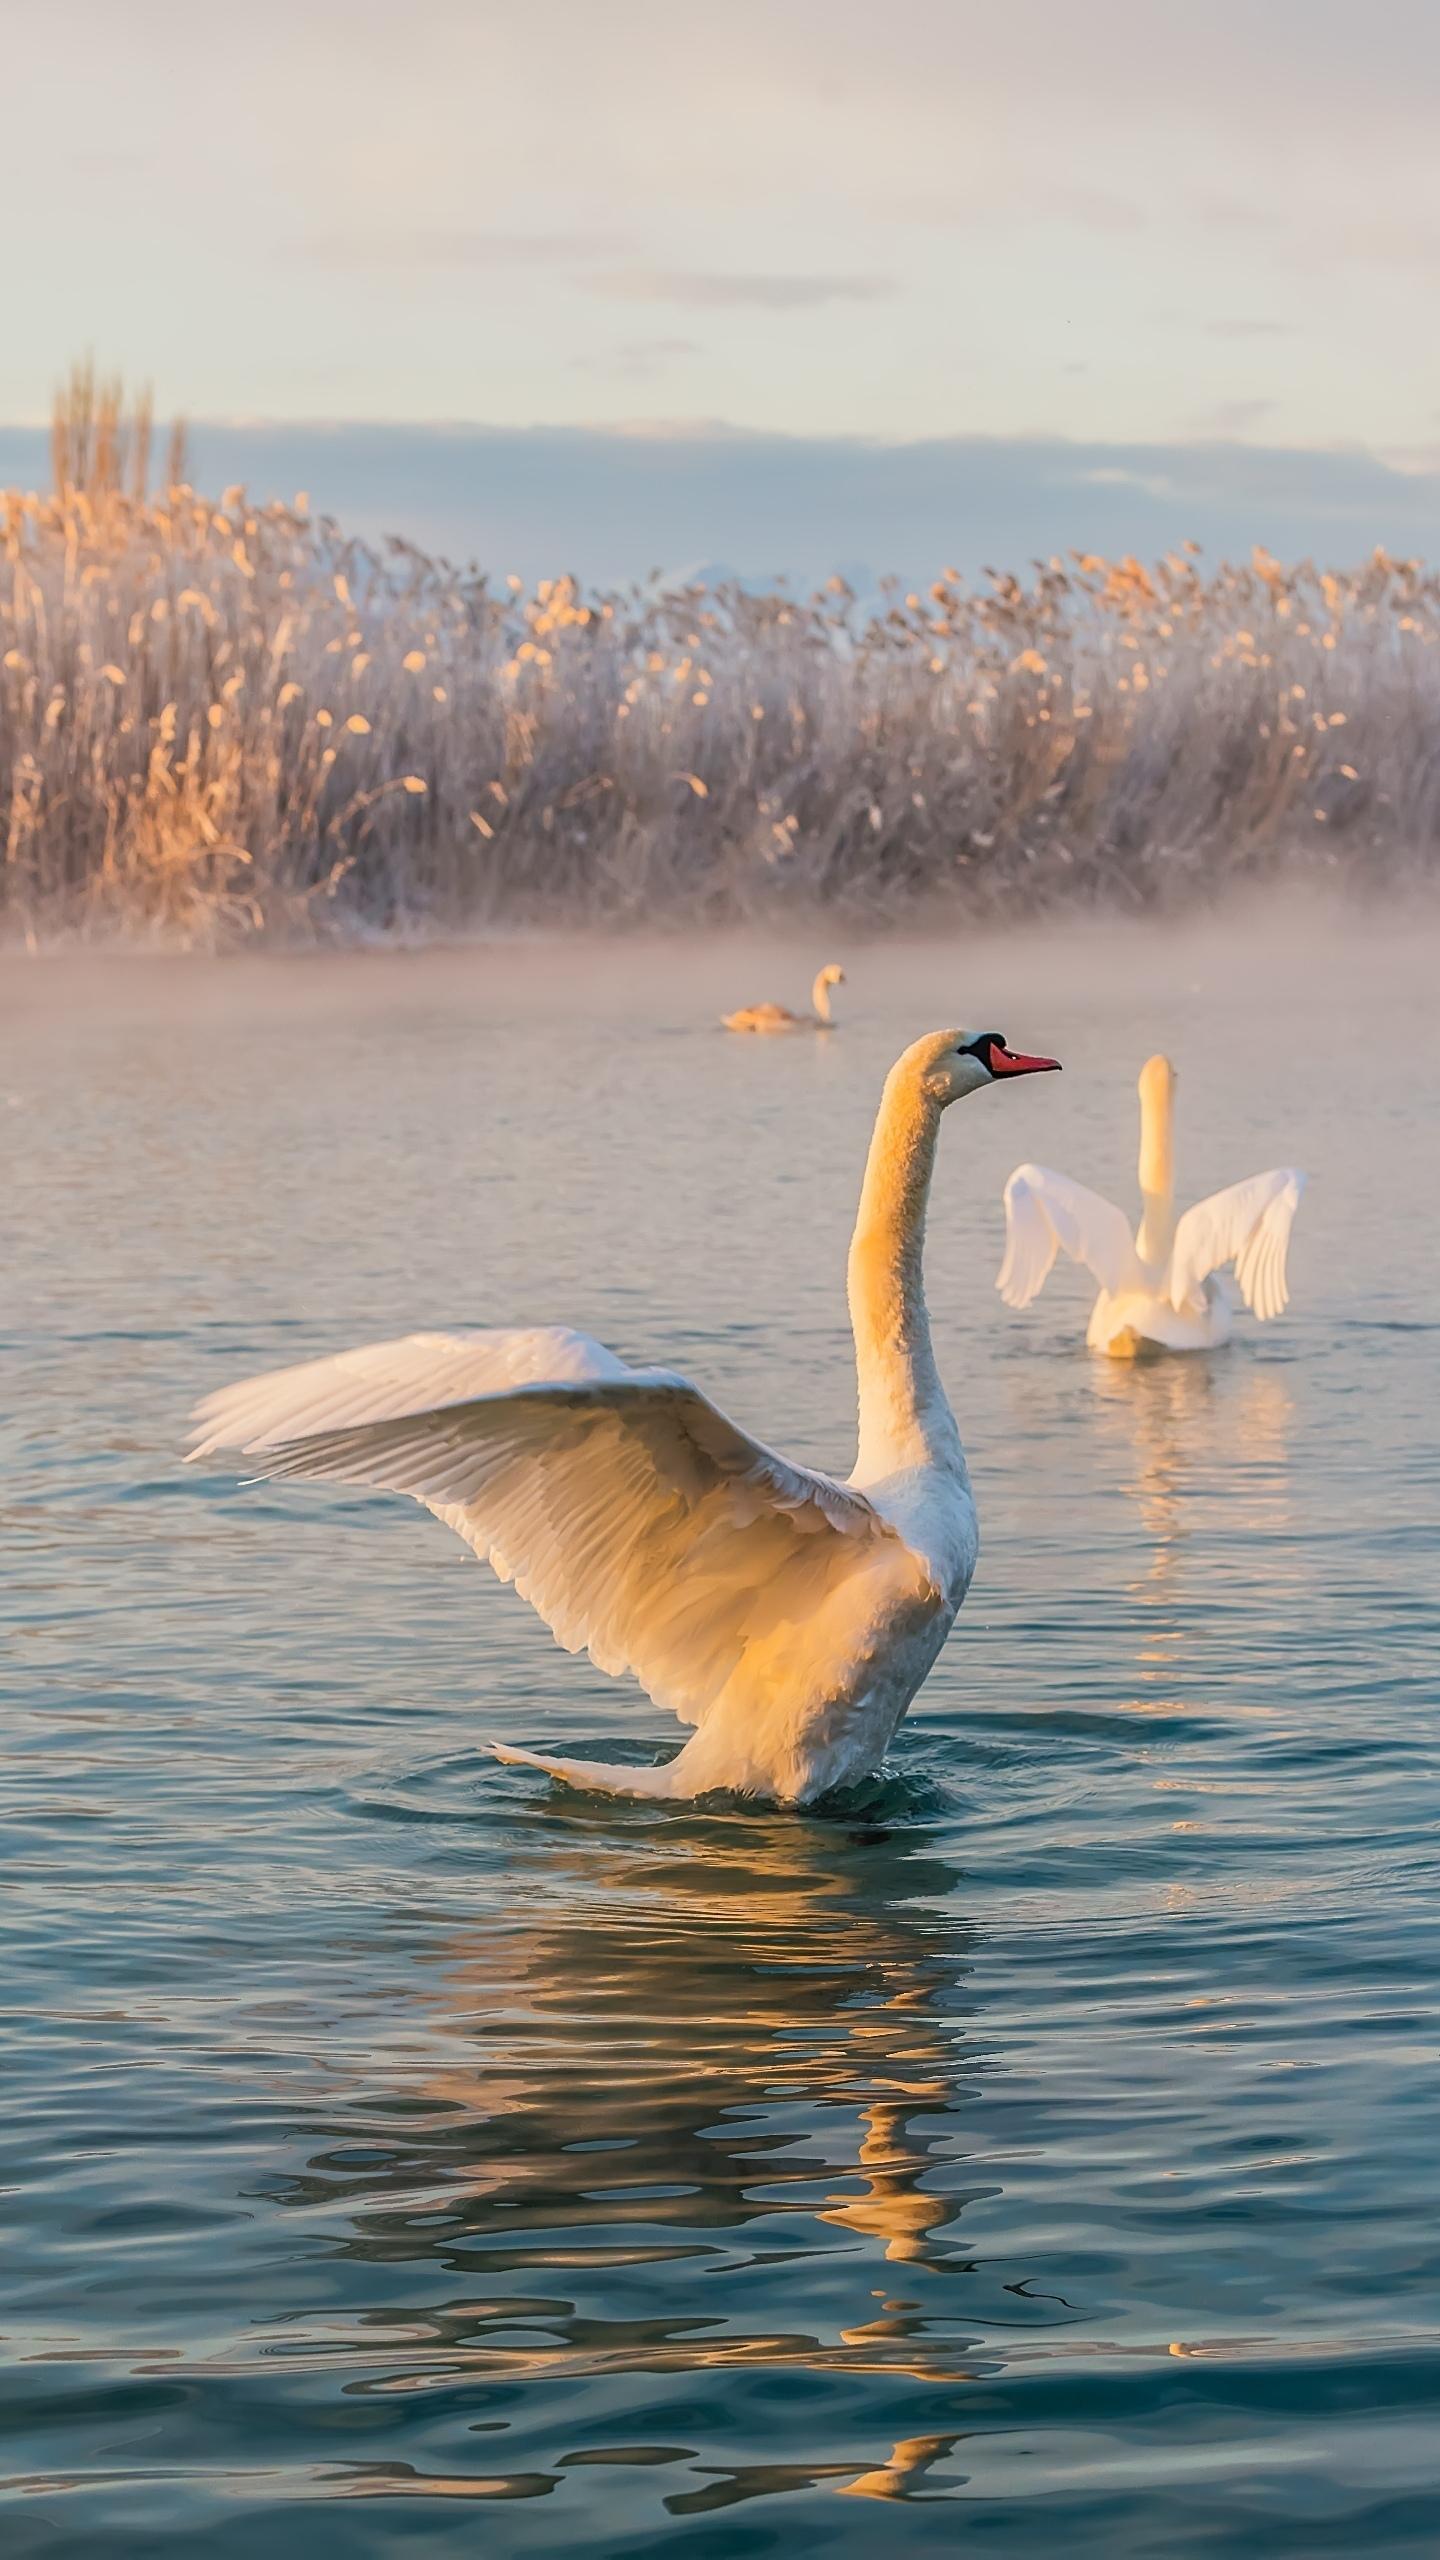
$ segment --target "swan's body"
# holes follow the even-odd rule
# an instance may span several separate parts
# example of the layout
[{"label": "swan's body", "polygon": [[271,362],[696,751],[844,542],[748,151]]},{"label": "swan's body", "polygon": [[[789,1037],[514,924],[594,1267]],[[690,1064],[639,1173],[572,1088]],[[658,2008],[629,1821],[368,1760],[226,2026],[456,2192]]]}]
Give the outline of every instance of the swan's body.
[{"label": "swan's body", "polygon": [[1157,1055],[1141,1071],[1140,1223],[1134,1235],[1122,1210],[1063,1175],[1029,1164],[1018,1167],[1005,1187],[1007,1245],[997,1286],[1008,1304],[1022,1308],[1039,1292],[1060,1248],[1090,1270],[1100,1286],[1086,1336],[1090,1349],[1125,1358],[1148,1346],[1180,1351],[1214,1349],[1230,1339],[1237,1296],[1224,1271],[1232,1264],[1240,1297],[1262,1321],[1279,1314],[1287,1303],[1286,1261],[1290,1232],[1306,1177],[1295,1168],[1278,1168],[1236,1184],[1176,1216],[1173,1171],[1174,1067]]},{"label": "swan's body", "polygon": [[812,987],[810,1013],[798,1014],[770,1002],[747,1007],[722,1017],[722,1026],[731,1032],[770,1034],[804,1030],[826,1031],[835,1027],[829,992],[831,987],[844,984],[844,970],[837,964],[828,964],[818,972]]},{"label": "swan's body", "polygon": [[859,1457],[848,1483],[790,1463],[737,1427],[679,1374],[630,1368],[587,1336],[559,1329],[420,1336],[349,1352],[221,1390],[199,1406],[197,1459],[223,1447],[255,1454],[266,1476],[313,1476],[411,1494],[451,1526],[537,1609],[561,1643],[615,1676],[625,1672],[696,1731],[673,1761],[653,1770],[573,1761],[492,1745],[498,1756],[613,1792],[687,1798],[719,1787],[799,1804],[875,1767],[942,1645],[971,1580],[977,1549],[976,1515],[960,1438],[936,1368],[922,1286],[923,1227],[940,1117],[948,1103],[997,1079],[1055,1063],[1011,1057],[997,1035],[942,1033],[917,1041],[890,1073],[875,1126],[848,1267],[860,1404]]}]

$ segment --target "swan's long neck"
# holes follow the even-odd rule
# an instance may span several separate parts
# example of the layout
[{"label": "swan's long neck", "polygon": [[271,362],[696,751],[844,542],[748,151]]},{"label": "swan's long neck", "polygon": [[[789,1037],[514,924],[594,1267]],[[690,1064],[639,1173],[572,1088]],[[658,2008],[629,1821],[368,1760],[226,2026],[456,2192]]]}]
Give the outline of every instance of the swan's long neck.
[{"label": "swan's long neck", "polygon": [[887,1081],[871,1143],[848,1265],[848,1297],[856,1350],[859,1402],[858,1481],[872,1482],[907,1466],[960,1459],[959,1435],[935,1364],[922,1272],[925,1221],[940,1114],[939,1106],[897,1069]]},{"label": "swan's long neck", "polygon": [[824,1024],[831,1024],[833,1020],[830,998],[830,983],[826,971],[822,969],[814,981],[811,997],[812,1007],[816,1019]]},{"label": "swan's long neck", "polygon": [[1136,1242],[1140,1261],[1159,1268],[1167,1262],[1174,1242],[1174,1098],[1175,1072],[1168,1059],[1159,1056],[1148,1061],[1139,1080],[1141,1131],[1138,1173],[1142,1200],[1142,1216]]}]

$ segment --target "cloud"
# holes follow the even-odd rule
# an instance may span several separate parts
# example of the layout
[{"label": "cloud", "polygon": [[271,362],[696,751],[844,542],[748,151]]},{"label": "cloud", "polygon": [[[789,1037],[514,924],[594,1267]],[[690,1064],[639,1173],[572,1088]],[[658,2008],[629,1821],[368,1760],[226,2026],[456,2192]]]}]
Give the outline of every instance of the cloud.
[{"label": "cloud", "polygon": [[1137,490],[1153,498],[1174,498],[1177,489],[1172,478],[1164,472],[1146,471],[1122,464],[1102,464],[1085,468],[1078,475],[1080,482],[1089,487],[1104,489]]},{"label": "cloud", "polygon": [[587,291],[606,298],[629,301],[674,303],[694,308],[749,307],[788,311],[831,302],[863,302],[889,297],[899,289],[895,278],[881,274],[782,274],[673,271],[636,268],[614,270],[584,279]]},{"label": "cloud", "polygon": [[675,335],[625,341],[605,354],[577,357],[572,361],[577,370],[632,379],[651,376],[671,363],[699,354],[702,350],[699,341]]},{"label": "cloud", "polygon": [[1432,223],[1402,221],[1398,222],[1363,223],[1339,229],[1322,254],[1341,261],[1421,271],[1429,276],[1440,272],[1440,230]]},{"label": "cloud", "polygon": [[570,264],[591,256],[612,256],[630,246],[627,236],[580,230],[539,233],[513,233],[491,230],[440,229],[392,233],[380,236],[321,236],[302,243],[302,254],[318,263],[336,267],[369,268],[378,267],[472,269]]},{"label": "cloud", "polygon": [[[1387,268],[1430,276],[1440,273],[1440,229],[1431,218],[1377,220],[1351,219],[1326,209],[1273,211],[1221,198],[1193,198],[1192,210],[1202,227],[1226,229],[1254,235],[1257,256],[1264,251],[1288,269],[1328,274],[1338,265]],[[1278,333],[1278,323],[1267,333]]]},{"label": "cloud", "polygon": [[1258,397],[1224,399],[1194,416],[1189,422],[1192,431],[1203,436],[1243,437],[1277,406],[1273,399]]},{"label": "cloud", "polygon": [[1085,227],[1114,232],[1129,232],[1142,229],[1151,218],[1138,203],[1098,190],[1078,187],[1048,189],[1042,197],[1042,205],[1060,217]]},{"label": "cloud", "polygon": [[1214,319],[1203,324],[1203,333],[1213,337],[1233,340],[1288,337],[1297,334],[1293,325],[1265,318],[1230,317]]},{"label": "cloud", "polygon": [[1384,455],[1386,463],[1400,473],[1424,477],[1440,473],[1440,444],[1427,444],[1387,448]]},{"label": "cloud", "polygon": [[901,219],[941,226],[991,223],[1002,208],[1007,223],[1060,221],[1113,234],[1136,232],[1152,224],[1151,211],[1133,199],[1090,187],[1037,184],[1025,168],[1006,166],[957,188],[893,197],[883,210]]},{"label": "cloud", "polygon": [[1283,227],[1284,217],[1277,209],[1257,205],[1251,201],[1222,194],[1203,192],[1191,197],[1192,213],[1204,227],[1250,233],[1273,233]]}]

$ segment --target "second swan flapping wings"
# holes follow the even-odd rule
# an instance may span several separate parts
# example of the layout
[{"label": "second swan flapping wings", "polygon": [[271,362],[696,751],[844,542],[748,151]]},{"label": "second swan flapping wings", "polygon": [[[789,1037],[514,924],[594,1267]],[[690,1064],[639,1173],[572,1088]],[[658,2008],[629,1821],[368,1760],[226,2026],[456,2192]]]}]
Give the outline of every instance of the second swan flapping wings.
[{"label": "second swan flapping wings", "polygon": [[[1005,1188],[1006,1252],[996,1285],[1009,1305],[1023,1308],[1038,1294],[1060,1250],[1089,1270],[1100,1288],[1086,1334],[1090,1348],[1124,1358],[1149,1345],[1177,1351],[1215,1348],[1230,1338],[1237,1293],[1261,1321],[1280,1315],[1288,1302],[1286,1266],[1290,1233],[1306,1177],[1296,1168],[1280,1167],[1239,1182],[1175,1216],[1173,1159],[1175,1069],[1167,1058],[1155,1055],[1143,1067],[1138,1086],[1141,1105],[1140,1185],[1143,1211],[1135,1232],[1121,1209],[1067,1176],[1029,1163],[1016,1168]],[[1235,1289],[1224,1275],[1233,1268]]]}]

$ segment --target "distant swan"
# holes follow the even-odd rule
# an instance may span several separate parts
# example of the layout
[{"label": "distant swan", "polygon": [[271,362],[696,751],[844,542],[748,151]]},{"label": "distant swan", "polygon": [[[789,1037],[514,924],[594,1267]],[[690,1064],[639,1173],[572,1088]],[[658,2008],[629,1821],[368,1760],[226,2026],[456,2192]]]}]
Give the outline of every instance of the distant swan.
[{"label": "distant swan", "polygon": [[935,1365],[921,1276],[924,1223],[940,1117],[949,1104],[996,1081],[1055,1067],[1056,1060],[1011,1054],[1000,1035],[945,1031],[917,1040],[889,1073],[876,1120],[850,1252],[848,1284],[859,1386],[859,1456],[847,1483],[788,1461],[735,1425],[677,1372],[631,1369],[593,1340],[565,1329],[408,1336],[223,1388],[197,1407],[197,1460],[223,1447],[253,1455],[267,1477],[320,1477],[414,1495],[528,1599],[562,1644],[612,1675],[627,1673],[696,1732],[669,1764],[652,1768],[562,1759],[492,1744],[497,1757],[613,1793],[682,1799],[720,1788],[799,1805],[875,1768],[940,1650],[970,1582],[977,1550],[976,1515],[959,1434]]},{"label": "distant swan", "polygon": [[722,1018],[722,1027],[733,1032],[758,1033],[782,1033],[800,1029],[827,1030],[835,1026],[828,990],[845,983],[843,967],[832,963],[821,968],[814,981],[811,994],[812,1011],[808,1014],[797,1014],[773,1003],[763,1003],[738,1010]]},{"label": "distant swan", "polygon": [[1295,1168],[1279,1168],[1250,1178],[1205,1199],[1175,1220],[1173,1167],[1174,1066],[1158,1054],[1147,1061],[1137,1081],[1142,1113],[1139,1173],[1143,1215],[1134,1237],[1123,1211],[1067,1177],[1028,1163],[1017,1168],[1004,1189],[1008,1243],[996,1285],[1009,1306],[1023,1307],[1039,1293],[1060,1249],[1088,1268],[1101,1287],[1086,1334],[1089,1348],[1126,1358],[1145,1345],[1180,1351],[1215,1348],[1229,1340],[1235,1295],[1221,1273],[1231,1263],[1243,1302],[1262,1320],[1277,1316],[1287,1304],[1286,1261],[1291,1229],[1306,1177]]}]

